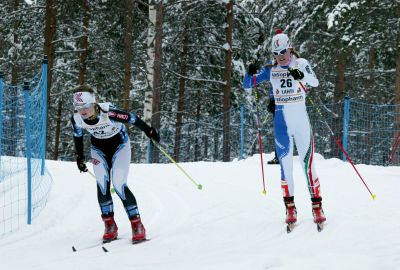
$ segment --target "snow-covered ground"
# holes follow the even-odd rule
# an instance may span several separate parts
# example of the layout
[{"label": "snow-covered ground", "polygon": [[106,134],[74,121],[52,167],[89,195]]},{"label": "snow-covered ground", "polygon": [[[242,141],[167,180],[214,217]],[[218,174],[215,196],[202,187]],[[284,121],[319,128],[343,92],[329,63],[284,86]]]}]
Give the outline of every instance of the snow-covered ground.
[{"label": "snow-covered ground", "polygon": [[[119,199],[114,195],[116,218],[119,228],[120,240],[106,245],[108,253],[103,252],[100,246],[83,250],[78,250],[100,242],[103,231],[96,195],[96,184],[89,174],[79,173],[74,162],[47,161],[47,166],[55,181],[47,206],[33,224],[13,234],[0,239],[0,270],[29,269],[51,270],[92,269],[144,269],[148,270],[171,269],[230,269],[254,270],[259,269],[364,269],[400,269],[400,206],[398,195],[400,188],[400,167],[386,167],[358,165],[358,169],[377,198],[373,200],[350,165],[337,159],[326,160],[317,155],[317,169],[319,174],[327,223],[323,231],[319,233],[312,221],[311,206],[305,178],[299,164],[298,158],[295,158],[295,199],[298,212],[298,225],[291,234],[287,234],[284,222],[285,213],[280,187],[280,165],[265,165],[267,196],[262,195],[262,183],[259,156],[229,163],[210,163],[206,162],[186,163],[181,164],[195,180],[203,185],[203,190],[199,190],[172,164],[151,165],[145,164],[132,164],[128,183],[137,198],[150,241],[137,245],[130,245],[130,225]],[[71,246],[77,247],[78,252],[72,252]],[[266,154],[264,160],[272,157]]]}]

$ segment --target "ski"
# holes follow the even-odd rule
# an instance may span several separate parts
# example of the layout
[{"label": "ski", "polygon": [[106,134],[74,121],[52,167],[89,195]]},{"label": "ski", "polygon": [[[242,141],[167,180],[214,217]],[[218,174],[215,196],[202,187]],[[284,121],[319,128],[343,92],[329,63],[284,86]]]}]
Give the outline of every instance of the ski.
[{"label": "ski", "polygon": [[[287,224],[286,230],[288,234],[292,232],[296,226],[296,223],[289,223],[291,224]],[[320,223],[316,223],[317,227],[317,231],[320,232],[324,229],[324,223],[322,222]]]},{"label": "ski", "polygon": [[102,243],[105,244],[110,243],[114,241],[119,240],[119,238],[115,238],[117,239],[107,240],[103,240]]},{"label": "ski", "polygon": [[287,223],[287,228],[286,229],[288,234],[292,232],[296,225],[296,223],[289,223],[288,225]]},{"label": "ski", "polygon": [[103,246],[106,244],[110,243],[119,239],[118,237],[117,239],[111,240],[106,240],[99,243],[94,244],[86,246],[79,248],[74,247],[76,246],[72,246],[72,251],[75,252],[82,251],[98,247],[101,247],[104,252],[108,252],[108,250]]},{"label": "ski", "polygon": [[317,223],[317,228],[318,232],[321,232],[322,231],[324,227],[324,223],[322,221],[321,223]]},{"label": "ski", "polygon": [[[101,247],[101,249],[106,253],[110,251],[105,247],[106,244],[111,243],[117,240],[121,239],[122,238],[118,238],[110,241],[108,240],[93,244],[85,246],[78,248],[76,246],[72,246],[72,251],[75,252],[82,251],[94,248]],[[149,238],[145,239],[136,241],[132,241],[132,245],[136,245],[142,243],[150,241],[150,239]]]},{"label": "ski", "polygon": [[134,245],[149,241],[151,240],[149,239],[142,239],[144,240],[140,240],[134,241],[132,239],[132,244]]},{"label": "ski", "polygon": [[103,245],[105,244],[101,243],[99,244],[97,244],[84,247],[80,248],[76,248],[75,246],[72,246],[72,251],[75,252],[87,250],[98,247],[101,247],[104,252],[108,252],[108,251]]},{"label": "ski", "polygon": [[[132,241],[132,245],[135,245],[149,241],[151,239],[142,239],[144,240]],[[102,246],[102,250],[106,253],[110,251],[106,248],[107,247]]]},{"label": "ski", "polygon": [[104,244],[102,243],[97,243],[95,244],[89,245],[87,246],[75,248],[77,247],[73,246],[72,247],[72,251],[75,252],[86,250],[94,248],[99,247]]}]

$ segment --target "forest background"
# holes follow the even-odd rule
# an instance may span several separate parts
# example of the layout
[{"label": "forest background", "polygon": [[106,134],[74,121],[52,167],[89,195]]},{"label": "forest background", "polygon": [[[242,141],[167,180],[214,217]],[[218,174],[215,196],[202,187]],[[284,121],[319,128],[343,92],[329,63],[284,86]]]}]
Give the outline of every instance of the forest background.
[{"label": "forest background", "polygon": [[[249,62],[255,60],[261,65],[272,59],[270,43],[276,29],[281,27],[290,37],[296,50],[312,64],[321,84],[309,94],[310,98],[324,104],[342,103],[346,96],[368,103],[384,105],[400,105],[400,0],[359,0],[355,1],[341,0],[311,1],[251,0],[190,1],[180,0],[150,1],[128,0],[115,1],[109,0],[5,0],[0,2],[0,69],[4,74],[6,84],[20,84],[38,73],[44,55],[48,56],[48,82],[47,159],[74,160],[74,150],[71,127],[69,123],[72,112],[72,92],[78,85],[89,84],[95,88],[99,101],[109,101],[126,111],[133,111],[150,124],[160,130],[164,144],[170,145],[175,158],[179,160],[182,142],[182,126],[190,122],[208,122],[211,126],[217,115],[222,115],[218,121],[222,122],[220,150],[224,161],[231,161],[231,114],[227,112],[244,104],[252,104],[242,86],[242,80]],[[130,128],[132,142],[138,145],[132,151],[139,151],[145,160],[146,138],[136,130]],[[268,100],[266,96],[260,102],[260,108],[264,111]],[[393,122],[395,130],[400,129],[400,117]],[[152,152],[152,161],[158,161],[158,153]],[[173,134],[172,138],[166,139],[166,133]],[[196,140],[208,132],[203,130]]]}]

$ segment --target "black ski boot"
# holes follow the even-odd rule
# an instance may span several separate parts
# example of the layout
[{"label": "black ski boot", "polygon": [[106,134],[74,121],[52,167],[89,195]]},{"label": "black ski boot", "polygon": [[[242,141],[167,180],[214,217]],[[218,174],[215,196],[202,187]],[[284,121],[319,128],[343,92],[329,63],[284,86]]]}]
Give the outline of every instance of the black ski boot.
[{"label": "black ski boot", "polygon": [[272,160],[271,160],[266,163],[268,164],[279,164],[279,161],[276,155],[275,156]]}]

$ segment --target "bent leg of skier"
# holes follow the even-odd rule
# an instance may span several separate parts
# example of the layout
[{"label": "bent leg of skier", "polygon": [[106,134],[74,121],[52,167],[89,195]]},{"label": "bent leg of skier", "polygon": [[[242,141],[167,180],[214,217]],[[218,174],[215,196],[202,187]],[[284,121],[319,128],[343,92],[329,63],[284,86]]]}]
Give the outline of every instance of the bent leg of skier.
[{"label": "bent leg of skier", "polygon": [[103,241],[111,241],[116,239],[118,235],[118,228],[116,224],[114,219],[113,202],[110,189],[111,182],[109,176],[109,165],[105,158],[105,156],[103,152],[96,148],[92,147],[91,153],[92,159],[93,168],[96,176],[97,186],[97,194],[98,200],[102,215],[101,216],[105,226],[105,230],[103,236]]},{"label": "bent leg of skier", "polygon": [[146,239],[146,231],[141,221],[140,214],[137,206],[137,202],[135,197],[127,185],[127,178],[129,173],[129,169],[131,156],[131,151],[129,139],[128,141],[120,145],[117,152],[114,154],[111,175],[112,180],[114,187],[124,206],[126,212],[131,223],[132,233],[132,242],[135,243]]}]

